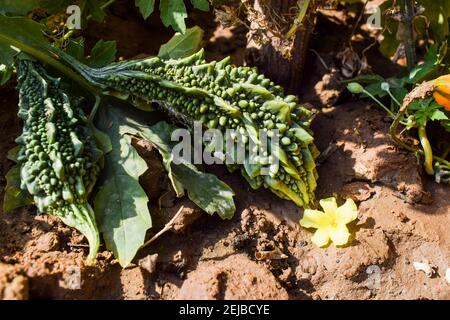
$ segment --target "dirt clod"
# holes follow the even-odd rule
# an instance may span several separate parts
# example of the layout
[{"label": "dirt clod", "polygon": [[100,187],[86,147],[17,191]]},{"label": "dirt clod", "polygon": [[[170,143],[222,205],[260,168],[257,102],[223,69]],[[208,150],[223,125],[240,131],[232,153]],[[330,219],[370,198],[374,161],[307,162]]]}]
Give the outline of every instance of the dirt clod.
[{"label": "dirt clod", "polygon": [[158,258],[158,254],[152,254],[154,255],[149,255],[139,260],[138,264],[140,268],[146,271],[150,274],[154,273],[156,269],[156,265]]},{"label": "dirt clod", "polygon": [[342,198],[347,199],[351,199],[359,202],[364,201],[370,198],[375,192],[375,191],[368,183],[360,182],[352,182],[354,183],[350,183],[343,186],[341,194]]},{"label": "dirt clod", "polygon": [[24,300],[28,299],[28,279],[22,275],[19,274],[14,266],[0,263],[0,300]]},{"label": "dirt clod", "polygon": [[36,243],[35,247],[37,251],[46,252],[54,251],[58,250],[60,246],[59,239],[58,235],[56,233],[52,232],[48,232],[39,237],[36,241]]},{"label": "dirt clod", "polygon": [[200,266],[196,270],[189,273],[181,289],[177,299],[198,299],[202,300],[211,299],[287,299],[289,294],[282,288],[273,275],[262,266],[251,260],[244,254],[236,254],[225,259],[209,264]]}]

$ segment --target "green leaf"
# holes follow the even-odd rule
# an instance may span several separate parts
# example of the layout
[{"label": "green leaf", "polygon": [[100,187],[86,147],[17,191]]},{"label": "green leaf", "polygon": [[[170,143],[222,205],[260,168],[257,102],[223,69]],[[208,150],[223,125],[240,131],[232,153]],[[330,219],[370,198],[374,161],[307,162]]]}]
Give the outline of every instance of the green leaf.
[{"label": "green leaf", "polygon": [[111,140],[107,134],[96,128],[94,124],[91,121],[89,124],[89,128],[91,132],[92,133],[97,146],[101,149],[104,155],[105,155],[112,151],[112,145]]},{"label": "green leaf", "polygon": [[[344,83],[352,83],[354,82],[358,84],[366,84],[368,85],[364,87],[365,90],[371,94],[376,97],[382,98],[386,96],[387,95],[386,91],[382,90],[381,85],[383,83],[387,81],[387,80],[382,77],[378,75],[361,75],[347,81],[344,81]],[[363,94],[364,97],[367,97],[367,95]]]},{"label": "green leaf", "polygon": [[[182,197],[184,194],[184,188],[182,184],[174,176],[171,167],[172,162],[171,147],[167,142],[172,140],[170,138],[173,131],[178,128],[174,126],[169,127],[164,130],[159,130],[155,133],[146,126],[139,125],[136,121],[130,121],[130,130],[126,133],[137,135],[144,139],[148,141],[157,148],[161,155],[164,167],[168,173],[168,176],[172,183],[172,185],[178,197]],[[133,126],[134,132],[131,128]]]},{"label": "green leaf", "polygon": [[235,211],[235,205],[233,199],[234,193],[230,187],[212,174],[201,172],[193,164],[186,162],[179,164],[173,163],[171,152],[173,145],[171,139],[171,135],[174,130],[178,128],[165,122],[160,122],[155,125],[147,128],[147,127],[138,126],[137,134],[148,141],[157,148],[163,158],[165,167],[168,172],[174,186],[182,186],[187,190],[189,198],[199,207],[209,214],[217,213],[222,219],[231,219]]},{"label": "green leaf", "polygon": [[371,94],[376,97],[382,98],[386,96],[387,94],[387,92],[381,89],[381,82],[376,82],[378,83],[373,83],[365,87],[365,90]]},{"label": "green leaf", "polygon": [[11,149],[7,152],[7,159],[13,161],[17,163],[18,161],[17,157],[21,149],[21,146],[17,145]]},{"label": "green leaf", "polygon": [[[382,14],[381,21],[381,25],[385,29],[383,33],[383,39],[380,44],[380,51],[385,57],[391,58],[396,52],[398,48],[400,43],[397,39],[397,33],[399,24],[398,21],[389,16]],[[386,13],[391,8],[393,4],[393,0],[389,0],[381,3],[380,9],[382,13]]]},{"label": "green leaf", "polygon": [[[6,17],[0,13],[0,43],[9,46],[14,47],[44,63],[48,64],[53,68],[64,74],[65,78],[75,81],[84,89],[96,95],[98,90],[93,87],[82,77],[71,69],[80,70],[80,64],[78,61],[68,54],[51,45],[45,37],[45,26],[32,20],[21,17]],[[70,69],[67,65],[71,67]]]},{"label": "green leaf", "polygon": [[1,76],[0,81],[0,86],[2,86],[8,82],[12,74],[13,68],[14,58],[15,56],[18,52],[6,44],[2,43],[0,43],[0,72]]},{"label": "green leaf", "polygon": [[203,38],[204,32],[200,27],[196,26],[192,28],[187,29],[184,34],[177,33],[165,44],[161,46],[159,51],[158,56],[163,59],[177,59],[186,57],[191,55],[197,52],[201,47],[201,42]]},{"label": "green leaf", "polygon": [[[422,40],[429,42],[430,38],[435,43],[442,43],[450,35],[448,19],[450,18],[450,2],[442,0],[417,0],[418,4],[422,6],[425,10],[422,14],[414,19],[414,29],[417,34],[417,41]],[[382,17],[382,26],[386,29],[383,33],[383,39],[380,45],[380,51],[387,57],[391,57],[395,54],[400,43],[398,39],[399,23],[397,19],[383,14]],[[387,0],[380,7],[381,12],[389,12],[389,10],[393,5],[393,0]]]},{"label": "green leaf", "polygon": [[158,117],[151,113],[140,111],[141,110],[127,108],[126,105],[121,106],[109,104],[107,108],[109,113],[114,113],[116,118],[120,119],[122,125],[120,129],[121,135],[134,135],[146,140],[157,148],[163,159],[163,163],[168,173],[170,179],[178,196],[182,196],[185,188],[187,191],[188,197],[201,208],[210,214],[216,213],[224,219],[230,219],[233,215],[235,211],[235,205],[233,199],[234,194],[231,188],[212,174],[200,172],[192,163],[173,164],[172,159],[172,148],[175,143],[171,141],[171,136],[173,131],[178,128],[163,121],[156,122]]},{"label": "green leaf", "polygon": [[161,19],[165,27],[172,26],[173,30],[183,33],[186,31],[185,21],[184,21],[187,16],[186,8],[183,0],[160,0],[160,13]]},{"label": "green leaf", "polygon": [[31,204],[33,202],[32,198],[27,191],[22,190],[20,187],[20,165],[16,164],[10,169],[6,175],[6,179],[7,183],[5,189],[4,199],[3,204],[3,212],[6,213],[10,212],[13,210],[22,206]]},{"label": "green leaf", "polygon": [[88,0],[87,3],[88,8],[90,13],[95,21],[100,23],[101,21],[102,23],[106,15],[105,14],[98,0]]},{"label": "green leaf", "polygon": [[0,64],[2,64],[8,67],[12,66],[14,62],[14,56],[18,53],[9,46],[5,44],[1,43],[0,44]]},{"label": "green leaf", "polygon": [[430,120],[434,121],[443,120],[447,120],[449,119],[445,113],[441,110],[434,110],[434,111],[430,116]]},{"label": "green leaf", "polygon": [[194,165],[186,163],[187,164],[171,165],[174,178],[181,182],[188,192],[188,196],[195,204],[208,213],[211,214],[217,213],[222,219],[232,219],[236,209],[233,199],[234,193],[231,188],[215,176],[211,174],[200,172]]},{"label": "green leaf", "polygon": [[41,4],[40,7],[47,9],[47,10],[49,14],[54,14],[63,11],[65,12],[68,6],[74,4],[74,1],[70,0],[40,0]]},{"label": "green leaf", "polygon": [[0,14],[0,43],[0,59],[5,59],[5,62],[1,62],[5,64],[13,62],[13,56],[18,53],[8,45],[3,43],[19,42],[27,44],[29,46],[39,50],[44,49],[40,46],[44,43],[48,45],[48,43],[44,36],[44,26],[32,20],[21,17],[7,17]]},{"label": "green leaf", "polygon": [[10,79],[13,73],[14,68],[12,66],[0,65],[0,86],[2,86],[6,84]]},{"label": "green leaf", "polygon": [[24,15],[30,11],[36,8],[42,7],[41,4],[42,0],[2,0],[1,3],[0,9],[0,13],[4,14],[5,13],[10,13],[20,15]]},{"label": "green leaf", "polygon": [[154,9],[155,0],[135,0],[135,4],[139,9],[140,12],[144,19],[146,19],[153,13]]},{"label": "green leaf", "polygon": [[439,68],[438,60],[440,59],[439,53],[439,49],[437,45],[433,45],[429,47],[429,48],[424,58],[424,62],[412,69],[407,80],[407,83],[414,84],[419,83],[430,78]]},{"label": "green leaf", "polygon": [[85,40],[81,37],[74,40],[71,39],[68,44],[65,51],[80,62],[92,67],[96,68],[100,68],[105,66],[115,61],[117,50],[117,46],[116,41],[107,41],[99,40],[92,49],[88,58],[85,57]]},{"label": "green leaf", "polygon": [[100,40],[96,44],[92,50],[88,59],[87,60],[87,64],[92,67],[96,68],[100,68],[105,66],[109,64],[114,61],[117,53],[116,41],[107,41]]},{"label": "green leaf", "polygon": [[[362,75],[350,80],[345,82],[354,82],[358,83],[367,84],[367,85],[364,89],[372,95],[378,98],[384,98],[388,96],[387,91],[383,90],[382,85],[387,83],[391,93],[400,104],[401,104],[408,92],[408,91],[405,87],[407,83],[407,78],[393,78],[385,79],[378,75]],[[398,111],[399,107],[397,103],[391,97],[390,102],[390,110],[395,113]],[[367,94],[363,93],[362,96],[368,98]]]},{"label": "green leaf", "polygon": [[14,58],[19,52],[8,44],[20,42],[24,43],[33,48],[38,48],[40,44],[47,42],[43,34],[43,25],[40,24],[32,20],[21,17],[7,17],[1,14],[0,15],[0,64],[3,64],[7,67],[13,66]]},{"label": "green leaf", "polygon": [[72,56],[81,62],[86,63],[85,54],[85,44],[84,39],[80,37],[81,38],[75,39],[70,39],[66,47],[66,53]]},{"label": "green leaf", "polygon": [[435,41],[440,42],[444,41],[449,34],[449,25],[448,20],[450,16],[450,1],[434,0],[418,0],[418,3],[423,6],[426,10],[422,13],[427,18],[427,22],[429,25],[429,31],[431,36]]},{"label": "green leaf", "polygon": [[191,2],[194,7],[195,8],[204,11],[209,11],[209,5],[208,0],[191,0]]},{"label": "green leaf", "polygon": [[409,106],[409,110],[414,112],[414,116],[416,121],[419,125],[425,126],[428,120],[435,121],[445,121],[449,119],[447,115],[444,111],[444,108],[435,102],[434,98],[427,98],[429,99],[417,100],[413,101]]},{"label": "green leaf", "polygon": [[108,249],[112,251],[122,266],[128,265],[132,260],[140,247],[144,243],[146,232],[152,225],[150,213],[147,206],[148,198],[145,192],[139,184],[139,178],[147,169],[146,163],[138,154],[131,144],[131,137],[121,133],[126,129],[127,121],[115,108],[110,106],[100,108],[97,119],[97,127],[111,137],[112,151],[105,156],[105,167],[102,179],[103,183],[95,198],[95,212],[99,223],[99,227],[103,234]]},{"label": "green leaf", "polygon": [[369,75],[361,75],[351,79],[342,81],[344,83],[356,82],[362,84],[369,84],[377,82],[381,82],[380,83],[385,81],[385,79],[379,75],[367,74]]}]

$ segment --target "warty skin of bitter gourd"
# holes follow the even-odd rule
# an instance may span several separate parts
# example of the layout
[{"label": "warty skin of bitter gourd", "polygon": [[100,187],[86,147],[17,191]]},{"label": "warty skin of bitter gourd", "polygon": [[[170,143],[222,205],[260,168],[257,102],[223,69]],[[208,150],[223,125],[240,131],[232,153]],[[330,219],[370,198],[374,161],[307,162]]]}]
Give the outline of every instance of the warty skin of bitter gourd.
[{"label": "warty skin of bitter gourd", "polygon": [[[282,88],[257,72],[256,68],[231,66],[228,58],[221,61],[205,62],[202,50],[192,56],[177,60],[163,60],[157,57],[140,60],[120,62],[101,69],[81,68],[80,73],[93,84],[107,91],[126,97],[139,106],[141,101],[148,103],[155,103],[178,120],[188,125],[194,121],[200,121],[206,128],[222,130],[235,129],[243,134],[243,144],[247,143],[249,139],[259,142],[258,133],[260,129],[270,132],[273,128],[278,130],[279,148],[272,150],[280,161],[279,169],[269,175],[261,175],[258,166],[241,165],[241,172],[254,189],[264,186],[282,198],[292,200],[300,207],[308,207],[314,202],[317,174],[315,160],[319,153],[313,142],[313,134],[310,128],[311,112],[299,104],[295,96],[284,94]],[[267,162],[261,159],[260,167]]]},{"label": "warty skin of bitter gourd", "polygon": [[61,89],[60,80],[50,77],[40,64],[30,60],[23,59],[18,61],[17,65],[19,97],[19,109],[18,116],[24,121],[23,134],[15,140],[21,147],[18,157],[18,161],[21,167],[21,188],[28,191],[32,195],[34,202],[41,213],[47,213],[58,216],[65,224],[76,228],[86,236],[90,245],[88,260],[94,260],[99,246],[99,236],[93,211],[87,201],[100,170],[98,162],[102,155],[89,131],[86,118],[81,108],[72,102],[68,94]]}]

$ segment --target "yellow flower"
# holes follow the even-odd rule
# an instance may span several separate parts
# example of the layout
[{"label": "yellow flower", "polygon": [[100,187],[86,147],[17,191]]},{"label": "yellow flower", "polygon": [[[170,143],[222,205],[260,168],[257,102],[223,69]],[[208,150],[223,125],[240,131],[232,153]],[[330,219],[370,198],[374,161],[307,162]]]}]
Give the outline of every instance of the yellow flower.
[{"label": "yellow flower", "polygon": [[349,199],[346,200],[345,204],[339,207],[337,205],[336,199],[332,197],[320,201],[320,204],[324,211],[305,209],[303,217],[300,221],[300,225],[306,228],[313,228],[317,229],[311,240],[315,244],[320,247],[326,246],[330,240],[336,245],[344,245],[348,242],[350,235],[346,225],[357,218],[358,210],[356,205],[353,200]]}]

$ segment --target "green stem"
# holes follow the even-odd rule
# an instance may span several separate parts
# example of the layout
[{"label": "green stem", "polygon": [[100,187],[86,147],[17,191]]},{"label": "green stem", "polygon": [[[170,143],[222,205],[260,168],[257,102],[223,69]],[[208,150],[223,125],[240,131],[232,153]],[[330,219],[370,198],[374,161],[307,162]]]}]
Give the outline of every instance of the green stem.
[{"label": "green stem", "polygon": [[141,249],[151,244],[163,234],[171,229],[176,221],[180,215],[182,215],[184,208],[184,206],[181,206],[181,207],[171,220],[166,224],[162,230],[161,230],[150,239],[143,244],[140,248]]},{"label": "green stem", "polygon": [[[98,90],[92,86],[82,77],[69,68],[64,65],[57,60],[53,58],[47,53],[41,51],[10,37],[0,34],[0,41],[9,45],[15,47],[41,61],[51,66],[58,71],[62,73],[77,83],[83,88],[91,93],[95,96],[99,95]],[[54,55],[51,49],[48,50]]]},{"label": "green stem", "polygon": [[94,119],[100,105],[101,99],[99,95],[96,95],[95,98],[95,102],[94,106],[91,111],[89,116],[89,120],[92,124],[94,120]]},{"label": "green stem", "polygon": [[[103,10],[105,9],[115,2],[117,0],[110,0],[108,1],[99,7]],[[86,19],[89,20],[92,18],[92,15],[88,15]]]},{"label": "green stem", "polygon": [[308,8],[309,8],[310,0],[305,0],[302,5],[301,9],[296,19],[293,24],[289,30],[286,35],[286,38],[289,39],[295,35],[299,27],[302,23],[306,15]]},{"label": "green stem", "polygon": [[[391,137],[398,145],[406,150],[416,153],[418,153],[424,156],[425,156],[425,152],[421,149],[416,147],[411,146],[403,142],[397,135],[397,129],[401,119],[402,119],[407,110],[409,105],[401,108],[399,113],[398,113],[390,127],[390,133]],[[434,161],[437,161],[446,166],[450,166],[450,162],[441,157],[435,156],[433,154],[432,158],[433,156]]]},{"label": "green stem", "polygon": [[372,99],[388,113],[390,117],[395,118],[395,114],[389,109],[380,101],[374,96],[371,93],[364,89],[363,92],[365,94],[368,96]]},{"label": "green stem", "polygon": [[401,104],[395,97],[391,92],[390,90],[387,90],[388,95],[389,95],[394,102],[399,106],[397,107],[401,107]]},{"label": "green stem", "polygon": [[433,154],[430,142],[429,141],[426,132],[426,125],[422,125],[418,127],[418,132],[420,140],[424,153],[424,164],[425,170],[427,174],[432,175],[434,174],[433,165]]}]

